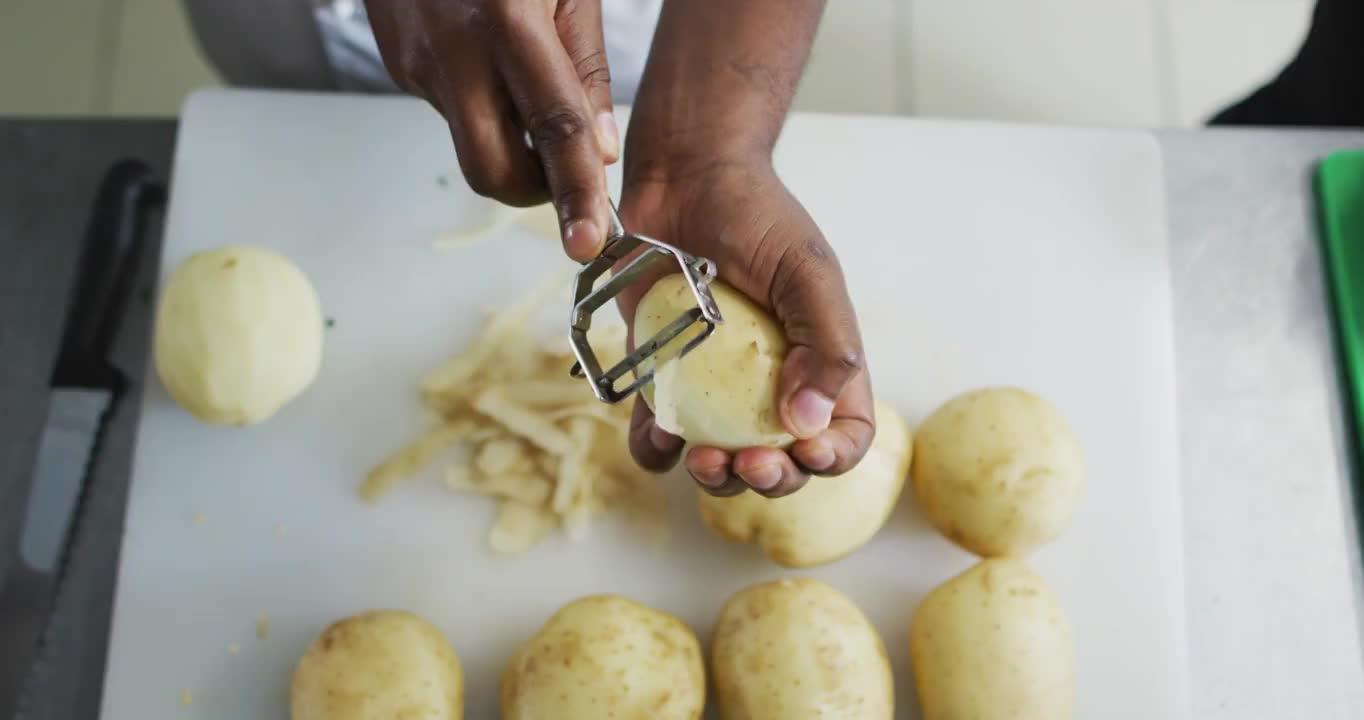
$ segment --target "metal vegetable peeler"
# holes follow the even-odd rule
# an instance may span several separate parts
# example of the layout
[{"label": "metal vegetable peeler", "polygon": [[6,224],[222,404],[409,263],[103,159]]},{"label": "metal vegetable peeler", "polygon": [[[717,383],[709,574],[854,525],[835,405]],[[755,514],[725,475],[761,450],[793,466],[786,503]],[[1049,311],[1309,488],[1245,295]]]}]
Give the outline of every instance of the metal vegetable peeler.
[{"label": "metal vegetable peeler", "polygon": [[[575,277],[570,339],[577,361],[569,373],[575,377],[586,376],[596,397],[603,402],[615,404],[628,397],[653,379],[653,369],[635,375],[635,379],[622,389],[616,389],[617,381],[638,369],[643,362],[694,324],[700,322],[706,325],[703,331],[684,345],[677,357],[687,354],[710,336],[723,319],[708,287],[716,275],[716,267],[710,260],[694,256],[659,240],[627,232],[621,223],[615,205],[611,203],[607,242],[601,255],[585,264]],[[613,367],[603,370],[587,337],[593,313],[616,296],[627,286],[652,266],[668,259],[676,260],[697,302],[697,306],[681,315],[652,338],[637,344],[633,351]],[[640,246],[647,248],[599,288],[596,281],[618,262]]]}]

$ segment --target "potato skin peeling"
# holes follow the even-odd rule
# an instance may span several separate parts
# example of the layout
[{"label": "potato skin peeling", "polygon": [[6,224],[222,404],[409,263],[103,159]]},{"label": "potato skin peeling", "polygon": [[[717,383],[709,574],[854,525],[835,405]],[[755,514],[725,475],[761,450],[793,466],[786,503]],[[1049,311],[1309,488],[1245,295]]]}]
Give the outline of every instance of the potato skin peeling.
[{"label": "potato skin peeling", "polygon": [[502,720],[599,720],[606,717],[622,720],[700,720],[705,702],[705,674],[699,641],[689,627],[673,616],[619,596],[599,595],[582,598],[562,607],[512,659],[502,675],[500,690]]},{"label": "potato skin peeling", "polygon": [[711,644],[711,662],[718,715],[723,720],[799,720],[823,718],[846,720],[890,720],[894,715],[894,683],[882,640],[860,610],[849,598],[827,584],[811,579],[792,579],[761,584],[740,591],[727,602],[716,623]]},{"label": "potato skin peeling", "polygon": [[[675,355],[702,328],[698,324],[663,348],[646,367],[656,367],[655,379],[643,394],[660,428],[680,436],[692,444],[730,450],[767,446],[784,448],[795,442],[777,415],[777,385],[788,344],[779,326],[765,311],[737,291],[717,279],[709,288],[725,320],[705,342],[683,358]],[[696,307],[696,300],[682,275],[669,275],[659,280],[639,302],[634,321],[635,342],[648,340],[681,315]]]}]

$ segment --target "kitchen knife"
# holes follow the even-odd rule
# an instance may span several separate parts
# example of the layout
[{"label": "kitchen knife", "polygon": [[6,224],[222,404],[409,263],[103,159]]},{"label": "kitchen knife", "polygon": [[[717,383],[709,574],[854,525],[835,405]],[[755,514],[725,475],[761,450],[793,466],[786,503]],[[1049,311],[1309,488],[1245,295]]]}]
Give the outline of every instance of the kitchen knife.
[{"label": "kitchen knife", "polygon": [[71,536],[79,529],[81,502],[89,482],[89,470],[98,451],[104,420],[127,386],[126,378],[109,360],[130,293],[141,251],[145,209],[162,199],[163,192],[152,180],[150,170],[139,162],[126,161],[113,166],[101,184],[80,255],[72,295],[66,313],[61,346],[52,375],[49,410],[33,470],[18,499],[27,506],[14,549],[3,561],[4,576],[0,580],[0,718],[12,718],[19,712],[24,685],[39,649],[59,588]]}]

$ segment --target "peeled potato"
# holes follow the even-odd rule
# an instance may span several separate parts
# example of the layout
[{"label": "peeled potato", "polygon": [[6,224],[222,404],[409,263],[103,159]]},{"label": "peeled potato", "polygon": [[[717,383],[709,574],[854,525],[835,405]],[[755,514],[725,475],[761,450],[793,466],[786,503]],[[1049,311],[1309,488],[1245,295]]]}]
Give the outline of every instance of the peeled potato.
[{"label": "peeled potato", "polygon": [[849,720],[888,720],[894,716],[893,679],[882,641],[858,607],[838,590],[814,579],[789,579],[757,585],[737,593],[724,605],[712,637],[711,660],[717,704],[721,720],[794,720],[822,718]]},{"label": "peeled potato", "polygon": [[815,477],[799,492],[773,500],[751,492],[728,498],[714,497],[698,490],[698,501],[704,523],[716,534],[731,542],[757,543],[774,562],[787,567],[806,567],[832,562],[856,550],[872,538],[889,517],[902,490],[910,464],[912,445],[908,428],[896,412],[878,401],[876,405],[877,434],[865,458],[852,470],[838,477]]},{"label": "peeled potato", "polygon": [[1065,720],[1072,715],[1075,687],[1071,629],[1053,592],[1021,561],[1010,557],[985,560],[929,593],[913,615],[910,633],[910,650],[918,696],[924,720],[956,720],[964,717],[979,720]]},{"label": "peeled potato", "polygon": [[930,521],[946,536],[969,551],[984,557],[1024,554],[1058,536],[1068,525],[1085,487],[1084,459],[1077,440],[1058,410],[1039,397],[1017,388],[989,388],[961,394],[937,410],[917,428],[911,477],[917,500]]},{"label": "peeled potato", "polygon": [[296,667],[291,688],[291,720],[390,720],[394,718],[423,718],[429,720],[460,720],[463,716],[464,691],[462,669],[457,656],[439,630],[426,621],[408,612],[386,610],[363,613],[332,624],[315,640]]},{"label": "peeled potato", "polygon": [[[772,318],[752,301],[718,280],[709,286],[725,322],[695,350],[681,358],[674,357],[685,341],[700,331],[697,325],[656,356],[656,377],[644,393],[659,427],[683,438],[691,444],[731,450],[762,446],[785,447],[795,440],[786,431],[777,413],[777,387],[781,366],[788,350],[784,335]],[[697,303],[683,275],[670,275],[659,280],[640,301],[634,320],[634,342],[643,343],[686,312],[695,308]]]},{"label": "peeled potato", "polygon": [[172,398],[197,418],[213,424],[249,425],[265,420],[308,387],[319,373],[323,342],[323,322],[318,295],[305,275],[286,257],[262,248],[236,246],[198,253],[183,261],[169,277],[157,310],[154,337],[155,370]]},{"label": "peeled potato", "polygon": [[599,720],[603,718],[648,718],[652,720],[694,720],[701,717],[705,699],[705,676],[699,642],[689,627],[671,615],[618,596],[604,595],[581,598],[560,609],[515,656],[503,672],[500,691],[503,720]]}]

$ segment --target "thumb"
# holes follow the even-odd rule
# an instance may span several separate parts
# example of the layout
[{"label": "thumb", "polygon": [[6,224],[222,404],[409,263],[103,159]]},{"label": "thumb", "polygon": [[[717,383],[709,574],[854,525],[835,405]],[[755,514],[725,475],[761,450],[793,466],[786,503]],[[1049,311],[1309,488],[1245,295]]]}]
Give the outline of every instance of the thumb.
[{"label": "thumb", "polygon": [[829,428],[845,389],[863,372],[865,363],[860,332],[841,271],[831,249],[816,249],[787,272],[778,271],[773,287],[774,309],[791,344],[780,375],[778,394],[781,419],[789,432],[800,439],[812,439]]},{"label": "thumb", "polygon": [[594,125],[599,147],[606,163],[613,163],[620,158],[621,146],[620,135],[613,111],[610,73],[604,41],[600,0],[567,0],[560,2],[555,17],[556,26],[560,40],[577,73],[594,114]]}]

